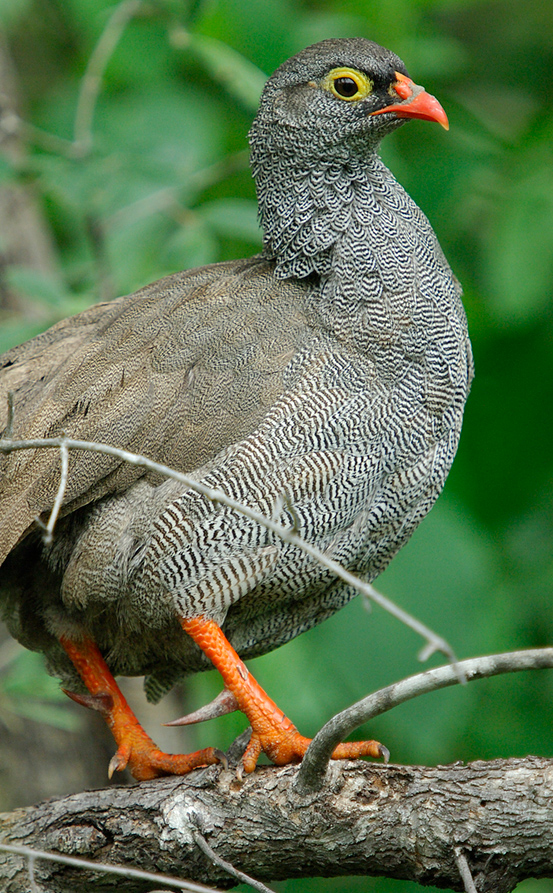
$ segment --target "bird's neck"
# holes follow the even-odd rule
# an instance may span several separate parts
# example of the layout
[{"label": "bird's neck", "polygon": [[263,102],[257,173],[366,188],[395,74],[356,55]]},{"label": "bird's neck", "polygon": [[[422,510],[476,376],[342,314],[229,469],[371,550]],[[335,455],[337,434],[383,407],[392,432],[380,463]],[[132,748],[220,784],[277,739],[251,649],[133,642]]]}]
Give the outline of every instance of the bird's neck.
[{"label": "bird's neck", "polygon": [[[265,233],[265,255],[275,260],[275,275],[280,278],[318,276],[320,283],[314,294],[317,314],[324,325],[343,332],[345,337],[358,340],[371,331],[380,337],[388,331],[398,331],[406,322],[420,316],[428,303],[442,304],[441,312],[447,315],[458,301],[451,272],[427,218],[398,183],[377,154],[373,153],[355,166],[349,161],[335,161],[310,171],[289,163],[271,171],[271,177],[257,179],[261,219]],[[421,291],[420,282],[429,283],[428,294]]]},{"label": "bird's neck", "polygon": [[255,172],[260,218],[264,233],[264,255],[276,261],[275,274],[278,278],[303,278],[313,274],[324,276],[331,274],[337,246],[354,236],[356,225],[367,228],[367,211],[378,212],[379,197],[398,185],[377,154],[372,154],[364,164],[355,164],[348,160],[332,159],[325,163],[319,163],[315,169],[308,169],[301,156],[284,158],[279,166],[264,164]]}]

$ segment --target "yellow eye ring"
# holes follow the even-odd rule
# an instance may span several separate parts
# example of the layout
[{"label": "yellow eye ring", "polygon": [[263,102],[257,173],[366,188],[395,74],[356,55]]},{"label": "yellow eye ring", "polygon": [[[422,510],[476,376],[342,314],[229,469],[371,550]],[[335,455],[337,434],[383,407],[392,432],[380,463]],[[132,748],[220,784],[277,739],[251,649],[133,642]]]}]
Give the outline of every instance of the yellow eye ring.
[{"label": "yellow eye ring", "polygon": [[363,73],[355,69],[345,67],[341,68],[336,68],[330,71],[323,81],[323,87],[339,99],[347,101],[358,101],[367,97],[372,91],[373,85],[370,79]]}]

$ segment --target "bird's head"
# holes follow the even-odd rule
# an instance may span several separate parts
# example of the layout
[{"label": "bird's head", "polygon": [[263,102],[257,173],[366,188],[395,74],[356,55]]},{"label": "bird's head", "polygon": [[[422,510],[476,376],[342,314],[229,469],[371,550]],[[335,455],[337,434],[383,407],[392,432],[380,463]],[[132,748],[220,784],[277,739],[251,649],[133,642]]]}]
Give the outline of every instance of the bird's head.
[{"label": "bird's head", "polygon": [[251,163],[258,199],[260,221],[264,231],[264,256],[276,260],[275,274],[281,278],[292,276],[304,277],[314,272],[327,275],[332,267],[332,247],[341,236],[344,219],[348,219],[354,192],[362,193],[360,183],[382,184],[386,170],[389,190],[392,177],[375,155],[383,137],[410,118],[420,118],[438,122],[447,128],[447,118],[438,101],[410,79],[403,63],[397,55],[366,39],[334,39],[310,46],[281,65],[265,84],[258,113],[250,131]]},{"label": "bird's head", "polygon": [[436,99],[410,79],[403,63],[397,55],[369,40],[357,38],[326,40],[307,48],[282,64],[268,80],[263,92],[259,111],[250,134],[254,167],[258,153],[306,156],[317,156],[319,148],[326,157],[350,151],[353,143],[368,151],[375,148],[383,137],[411,117],[438,122],[447,129],[448,125],[446,114]]}]

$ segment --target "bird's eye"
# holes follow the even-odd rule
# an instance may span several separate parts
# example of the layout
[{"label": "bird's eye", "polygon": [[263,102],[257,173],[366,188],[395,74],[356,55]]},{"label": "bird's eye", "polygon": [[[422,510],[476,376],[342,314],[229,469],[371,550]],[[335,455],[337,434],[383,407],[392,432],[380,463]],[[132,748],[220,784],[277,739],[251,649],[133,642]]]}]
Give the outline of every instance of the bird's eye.
[{"label": "bird's eye", "polygon": [[323,82],[323,87],[333,93],[337,98],[349,101],[356,101],[364,98],[372,92],[372,83],[368,77],[361,72],[354,69],[346,68],[337,68],[330,71]]},{"label": "bird's eye", "polygon": [[358,85],[352,78],[346,77],[340,77],[335,79],[334,86],[335,91],[341,96],[345,98],[352,98],[358,91]]}]

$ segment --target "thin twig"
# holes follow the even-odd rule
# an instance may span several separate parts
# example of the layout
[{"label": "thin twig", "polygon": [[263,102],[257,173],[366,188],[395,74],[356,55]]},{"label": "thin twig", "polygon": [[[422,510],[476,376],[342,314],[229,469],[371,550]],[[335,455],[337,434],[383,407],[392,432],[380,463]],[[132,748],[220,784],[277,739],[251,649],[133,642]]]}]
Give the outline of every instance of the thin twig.
[{"label": "thin twig", "polygon": [[35,877],[35,867],[36,857],[33,855],[29,856],[28,863],[28,872],[29,876],[30,888],[31,893],[39,893]]},{"label": "thin twig", "polygon": [[142,5],[142,0],[123,0],[115,9],[108,21],[89,59],[85,73],[82,79],[76,110],[74,128],[74,145],[79,148],[81,154],[85,156],[89,152],[92,145],[92,126],[95,109],[105,69],[128,23],[139,11]]},{"label": "thin twig", "polygon": [[67,485],[68,475],[68,448],[63,442],[60,449],[61,459],[61,467],[60,482],[56,496],[46,528],[43,538],[45,543],[48,544],[52,542],[54,529],[63,501]]},{"label": "thin twig", "polygon": [[228,507],[270,530],[284,541],[297,547],[346,583],[381,606],[386,611],[423,637],[427,642],[427,646],[422,650],[426,658],[437,651],[442,652],[452,664],[459,682],[465,681],[459,668],[453,650],[447,641],[377,591],[373,586],[357,577],[321,551],[284,526],[226,495],[223,491],[211,488],[202,483],[163,464],[158,463],[143,456],[105,444],[59,437],[16,441],[0,440],[0,451],[7,452],[24,449],[57,448],[64,446],[68,449],[86,450],[112,456],[129,463],[155,472],[178,481],[211,501]]},{"label": "thin twig", "polygon": [[203,191],[235,173],[242,171],[249,170],[249,153],[247,149],[242,149],[206,167],[191,173],[187,179],[187,187],[197,192]]},{"label": "thin twig", "polygon": [[107,874],[112,874],[135,879],[162,883],[168,886],[190,893],[222,893],[214,888],[193,882],[161,874],[153,873],[124,866],[104,864],[83,859],[17,845],[8,845],[0,843],[0,851],[14,853],[34,860],[41,859],[64,864],[79,868]]},{"label": "thin twig", "polygon": [[[333,717],[315,736],[304,757],[294,784],[296,792],[301,795],[315,792],[323,786],[326,770],[334,748],[360,725],[400,704],[417,696],[459,683],[459,677],[452,665],[446,665],[414,675],[384,688],[370,695]],[[461,661],[458,667],[469,682],[474,680],[510,672],[548,668],[553,668],[553,647],[491,655]]]},{"label": "thin twig", "polygon": [[105,69],[128,23],[140,10],[143,5],[143,0],[123,0],[115,9],[109,19],[90,57],[84,74],[81,80],[75,115],[73,141],[66,140],[36,127],[21,119],[14,112],[3,116],[0,125],[3,132],[8,134],[19,133],[25,141],[41,146],[49,151],[67,158],[81,158],[90,152],[93,142],[92,128],[94,115]]},{"label": "thin twig", "polygon": [[163,187],[115,211],[104,219],[105,230],[119,231],[121,227],[125,226],[132,222],[144,219],[154,214],[174,210],[182,213],[182,207],[179,202],[178,193],[178,187]]},{"label": "thin twig", "polygon": [[216,865],[241,882],[249,885],[260,893],[274,893],[267,886],[237,869],[230,863],[218,856],[208,843],[200,832],[197,829],[193,834],[195,842],[205,855],[209,857]]},{"label": "thin twig", "polygon": [[73,141],[63,138],[37,127],[22,119],[19,119],[19,133],[24,142],[30,144],[37,146],[53,154],[59,155],[68,159],[75,159],[81,157],[81,150]]},{"label": "thin twig", "polygon": [[465,855],[463,851],[460,847],[455,847],[454,852],[455,860],[465,889],[465,893],[478,893]]}]

